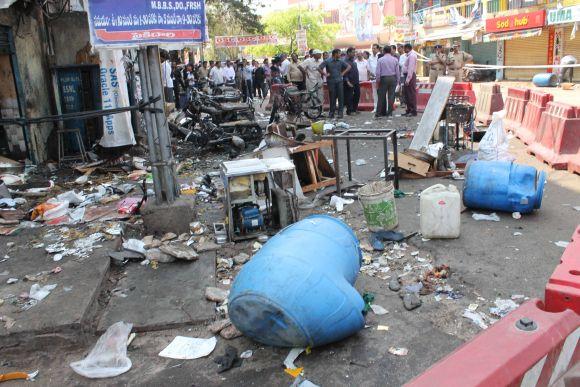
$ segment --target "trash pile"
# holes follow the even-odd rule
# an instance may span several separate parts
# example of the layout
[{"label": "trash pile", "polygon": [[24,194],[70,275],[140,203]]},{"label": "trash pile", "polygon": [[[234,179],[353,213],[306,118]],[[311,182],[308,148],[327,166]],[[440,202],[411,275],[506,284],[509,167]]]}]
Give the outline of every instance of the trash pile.
[{"label": "trash pile", "polygon": [[[0,175],[2,183],[0,190],[0,235],[12,235],[25,228],[32,228],[44,225],[52,226],[90,223],[96,221],[102,222],[114,220],[125,220],[137,213],[148,197],[153,196],[153,190],[145,188],[152,183],[151,174],[147,171],[146,160],[139,157],[124,156],[106,161],[103,160],[75,166],[74,172],[83,174],[76,178],[55,175],[42,181],[36,170],[32,168],[20,175],[6,174]],[[56,169],[52,172],[57,173]]]}]

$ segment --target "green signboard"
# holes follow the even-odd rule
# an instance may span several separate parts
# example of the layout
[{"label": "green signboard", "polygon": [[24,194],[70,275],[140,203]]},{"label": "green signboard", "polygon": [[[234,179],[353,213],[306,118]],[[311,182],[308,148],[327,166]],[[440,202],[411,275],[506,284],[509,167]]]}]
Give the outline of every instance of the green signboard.
[{"label": "green signboard", "polygon": [[580,20],[580,6],[575,6],[548,10],[547,19],[547,24],[550,25],[566,23],[572,23]]}]

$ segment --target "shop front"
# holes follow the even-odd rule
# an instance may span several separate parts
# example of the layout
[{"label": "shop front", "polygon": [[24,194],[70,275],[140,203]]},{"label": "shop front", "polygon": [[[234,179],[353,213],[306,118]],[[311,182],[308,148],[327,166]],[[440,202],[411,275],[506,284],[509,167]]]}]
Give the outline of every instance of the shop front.
[{"label": "shop front", "polygon": [[[547,11],[547,24],[554,37],[553,56],[553,64],[559,64],[562,57],[568,55],[572,55],[580,61],[580,36],[575,36],[574,29],[574,24],[580,24],[580,5],[568,7],[557,9],[552,9]],[[580,71],[574,71],[574,81],[580,81]]]},{"label": "shop front", "polygon": [[[545,65],[551,63],[553,47],[550,43],[550,34],[549,29],[545,28],[546,10],[534,11],[487,19],[485,29],[486,33],[483,37],[483,42],[497,42],[498,47],[503,44],[503,64],[507,66]],[[546,70],[540,69],[532,69],[506,68],[502,77],[506,80],[519,80],[530,81],[535,74]],[[498,58],[498,64],[502,62],[502,58]]]}]

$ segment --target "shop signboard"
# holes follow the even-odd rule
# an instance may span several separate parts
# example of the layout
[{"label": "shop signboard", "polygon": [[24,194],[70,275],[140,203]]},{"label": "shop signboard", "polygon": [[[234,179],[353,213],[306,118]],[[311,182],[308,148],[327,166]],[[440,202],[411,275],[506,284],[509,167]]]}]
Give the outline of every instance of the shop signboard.
[{"label": "shop signboard", "polygon": [[580,4],[575,6],[568,7],[557,9],[552,9],[547,11],[547,24],[550,25],[560,24],[567,23],[572,23],[580,21]]},{"label": "shop signboard", "polygon": [[169,44],[173,43],[186,44],[203,43],[205,35],[205,0],[177,1],[130,1],[108,0],[88,0],[88,17],[92,47],[135,47],[148,44]]},{"label": "shop signboard", "polygon": [[264,44],[277,44],[278,40],[276,35],[252,35],[248,36],[216,36],[214,39],[214,44],[216,48],[231,47],[242,47],[259,45]]},{"label": "shop signboard", "polygon": [[546,14],[545,10],[540,10],[540,11],[518,14],[489,19],[486,20],[486,32],[490,33],[494,33],[512,31],[523,30],[535,28],[540,28],[544,26]]}]

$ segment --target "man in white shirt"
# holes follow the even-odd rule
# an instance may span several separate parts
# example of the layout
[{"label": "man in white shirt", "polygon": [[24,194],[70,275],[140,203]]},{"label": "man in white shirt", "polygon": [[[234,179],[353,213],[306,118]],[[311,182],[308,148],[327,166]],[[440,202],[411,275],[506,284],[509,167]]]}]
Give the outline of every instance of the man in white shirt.
[{"label": "man in white shirt", "polygon": [[364,82],[369,81],[371,72],[369,64],[367,60],[363,58],[363,55],[361,51],[357,51],[355,63],[357,67],[359,75],[359,82]]},{"label": "man in white shirt", "polygon": [[[378,55],[380,52],[380,46],[377,44],[373,44],[372,49],[372,55],[370,55],[368,61],[369,69],[373,78],[375,78],[378,59]],[[377,86],[376,82],[373,82],[372,85],[374,105],[374,109],[373,112],[376,113],[378,97],[377,94]]]},{"label": "man in white shirt", "polygon": [[317,84],[318,86],[317,95],[320,103],[322,104],[324,99],[323,92],[323,80],[322,75],[319,69],[322,62],[322,51],[317,49],[312,51],[312,56],[304,61],[302,64],[303,69],[305,70],[306,76],[306,86],[307,90],[312,90]]},{"label": "man in white shirt", "polygon": [[405,84],[405,78],[403,75],[403,68],[406,62],[407,58],[407,53],[405,53],[404,47],[401,43],[397,45],[397,50],[400,56],[399,57],[400,77],[401,75],[400,84],[399,99],[401,106],[405,104],[405,96],[403,92],[403,86],[401,86]]},{"label": "man in white shirt", "polygon": [[210,71],[209,77],[211,82],[213,83],[214,87],[223,85],[224,83],[224,79],[223,70],[221,67],[221,63],[220,61],[216,61],[215,65]]},{"label": "man in white shirt", "polygon": [[243,86],[244,97],[243,99],[245,103],[248,99],[248,97],[252,98],[254,97],[253,92],[253,78],[254,66],[245,59],[243,59],[243,68],[242,66],[243,82],[244,80]]},{"label": "man in white shirt", "polygon": [[286,54],[282,54],[281,57],[281,62],[280,69],[281,75],[286,81],[287,82],[288,69],[289,69],[290,62]]},{"label": "man in white shirt", "polygon": [[172,73],[172,65],[167,51],[163,50],[160,52],[161,64],[161,69],[162,83],[164,91],[165,102],[172,103],[174,102],[174,97]]},{"label": "man in white shirt", "polygon": [[235,77],[236,79],[235,70],[230,60],[226,60],[226,67],[222,69],[225,83],[235,83]]}]

